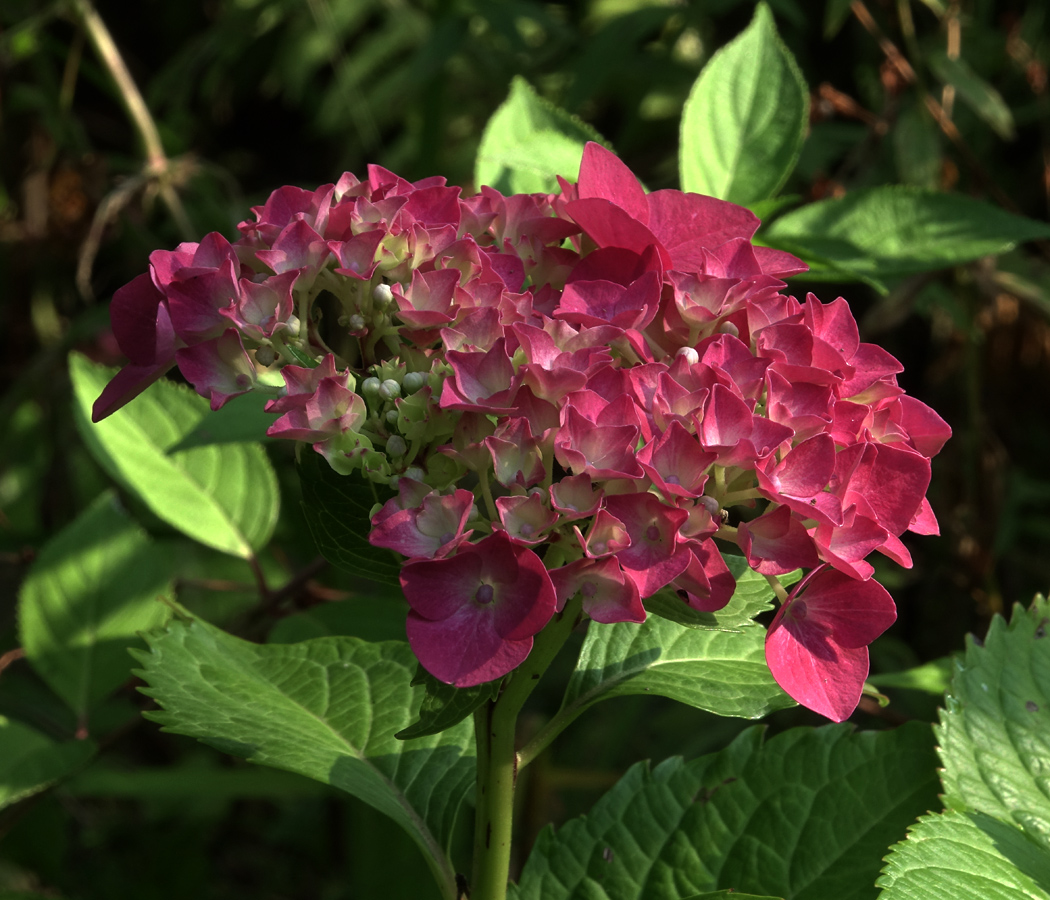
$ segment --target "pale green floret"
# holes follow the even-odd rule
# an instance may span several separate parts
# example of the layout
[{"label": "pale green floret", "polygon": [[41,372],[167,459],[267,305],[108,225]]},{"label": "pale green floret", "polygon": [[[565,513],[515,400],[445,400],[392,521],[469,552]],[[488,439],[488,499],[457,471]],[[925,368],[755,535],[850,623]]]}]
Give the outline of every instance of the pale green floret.
[{"label": "pale green floret", "polygon": [[361,391],[367,400],[374,402],[379,398],[381,383],[379,379],[373,376],[365,379],[361,385]]},{"label": "pale green floret", "polygon": [[408,372],[404,377],[402,384],[404,392],[408,394],[414,393],[422,388],[426,381],[426,374],[421,372]]}]

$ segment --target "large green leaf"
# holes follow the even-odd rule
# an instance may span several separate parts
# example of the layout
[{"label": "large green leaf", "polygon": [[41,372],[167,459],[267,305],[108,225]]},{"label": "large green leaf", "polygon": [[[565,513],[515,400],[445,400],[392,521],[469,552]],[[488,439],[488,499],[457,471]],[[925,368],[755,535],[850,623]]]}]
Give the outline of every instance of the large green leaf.
[{"label": "large green leaf", "polygon": [[909,832],[908,838],[893,848],[878,884],[883,889],[878,900],[1031,900],[1050,900],[1050,854],[1015,827],[983,813],[951,811],[945,814],[923,817]]},{"label": "large green leaf", "polygon": [[1050,752],[1050,604],[1038,596],[1028,611],[1016,605],[1009,623],[996,615],[983,644],[970,637],[964,659],[954,661],[955,670],[937,732],[947,813],[922,819],[903,842],[893,848],[880,882],[883,900],[938,900],[945,897],[979,900],[1023,898],[1050,899],[1050,786],[1047,775]]},{"label": "large green leaf", "polygon": [[783,185],[798,159],[808,119],[808,89],[794,58],[778,36],[771,11],[765,3],[759,3],[749,28],[713,55],[695,83],[686,102],[681,120],[680,175],[683,190],[707,194],[747,206],[772,197]]},{"label": "large green leaf", "polygon": [[210,414],[209,403],[188,389],[167,381],[157,382],[123,408],[98,424],[90,424],[90,407],[116,370],[94,364],[81,354],[71,354],[70,369],[76,400],[75,409],[78,425],[95,457],[114,477],[134,491],[159,518],[199,542],[245,559],[269,540],[278,516],[279,496],[276,477],[260,445],[242,443],[200,447],[168,453]]},{"label": "large green leaf", "polygon": [[558,192],[557,175],[573,181],[578,172],[585,144],[589,141],[606,143],[599,134],[579,119],[538,95],[525,79],[517,75],[512,82],[509,96],[488,121],[481,138],[475,166],[475,181],[478,186],[489,185],[504,193]]},{"label": "large green leaf", "polygon": [[114,496],[108,492],[42,548],[21,589],[18,610],[20,639],[30,665],[71,708],[85,726],[87,713],[130,676],[131,664],[126,651],[131,644],[142,645],[136,634],[164,623],[170,610],[157,599],[171,592],[172,565],[168,557],[118,508]]},{"label": "large green leaf", "polygon": [[965,656],[955,673],[937,731],[942,762],[946,807],[975,810],[1022,826],[1050,850],[1050,656],[1050,605],[1039,597],[1028,611],[1016,605],[1009,625],[1002,617],[994,617],[982,647],[970,638]]},{"label": "large green leaf", "polygon": [[147,692],[162,708],[162,712],[148,714],[167,730],[195,737],[219,749],[262,764],[297,772],[353,794],[398,822],[419,845],[447,897],[455,897],[455,874],[445,852],[459,808],[474,780],[473,731],[467,722],[438,735],[400,741],[393,736],[415,719],[423,691],[410,685],[417,663],[407,644],[396,642],[374,644],[350,637],[321,638],[293,645],[257,645],[235,638],[200,621],[177,622],[147,638],[151,652],[137,654]]},{"label": "large green leaf", "polygon": [[307,449],[300,455],[298,470],[303,496],[303,512],[317,547],[330,562],[358,576],[382,583],[399,586],[400,563],[396,554],[391,551],[371,545],[368,540],[371,510],[378,503],[387,500],[391,493],[380,494],[376,485],[365,480],[357,473],[342,475],[334,471],[323,456]]},{"label": "large green leaf", "polygon": [[623,623],[608,625],[591,622],[575,670],[570,679],[559,716],[573,717],[600,700],[634,694],[657,694],[721,715],[754,718],[795,704],[773,680],[764,657],[765,629],[749,628],[734,632],[691,628],[657,616],[650,616],[643,624]]},{"label": "large green leaf", "polygon": [[880,278],[903,275],[958,265],[984,256],[1004,253],[1020,242],[1050,236],[1050,224],[1011,214],[994,205],[957,194],[945,194],[897,186],[883,186],[852,192],[841,198],[823,200],[799,208],[774,221],[761,235],[764,242],[802,256],[812,267],[806,278]]},{"label": "large green leaf", "polygon": [[0,809],[47,788],[59,780],[73,773],[91,758],[98,748],[90,740],[75,740],[59,743],[23,724],[0,717]]},{"label": "large green leaf", "polygon": [[676,757],[651,770],[646,763],[633,766],[587,815],[570,821],[556,832],[547,828],[537,841],[513,893],[514,900],[679,900],[704,891],[729,890],[801,900],[854,900],[875,896],[874,884],[886,847],[902,837],[915,818],[936,803],[936,760],[930,727],[913,724],[888,732],[852,733],[848,726],[790,730],[763,743],[761,728],[748,729],[724,751],[687,763]]}]

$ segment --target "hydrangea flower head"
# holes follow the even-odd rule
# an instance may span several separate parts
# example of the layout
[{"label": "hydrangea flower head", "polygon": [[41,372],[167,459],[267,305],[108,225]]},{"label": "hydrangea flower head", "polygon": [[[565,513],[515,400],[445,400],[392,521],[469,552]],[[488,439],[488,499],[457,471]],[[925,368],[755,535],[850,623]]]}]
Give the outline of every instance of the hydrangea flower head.
[{"label": "hydrangea flower head", "polygon": [[900,364],[879,347],[864,343],[846,301],[791,297],[782,279],[806,268],[792,255],[751,244],[759,220],[746,208],[674,189],[647,193],[619,158],[593,142],[585,148],[578,180],[553,193],[505,196],[487,186],[470,198],[437,177],[411,183],[378,166],[310,192],[285,186],[254,212],[232,245],[219,235],[150,256],[150,271],[116,293],[113,330],[129,361],[95,404],[95,419],[108,415],[175,364],[215,409],[243,391],[268,392],[272,436],[309,442],[339,472],[369,479],[391,492],[372,517],[371,543],[405,556],[401,582],[408,605],[407,638],[424,667],[441,680],[461,687],[502,678],[528,657],[535,635],[574,598],[595,626],[646,619],[646,602],[657,595],[702,611],[717,611],[728,602],[736,585],[722,553],[743,556],[755,571],[772,579],[802,567],[816,573],[783,604],[768,633],[767,658],[775,679],[794,699],[837,721],[855,708],[867,670],[867,645],[893,621],[893,600],[872,578],[871,552],[911,565],[902,532],[937,533],[937,522],[925,498],[932,458],[951,433],[943,419],[897,386]]}]

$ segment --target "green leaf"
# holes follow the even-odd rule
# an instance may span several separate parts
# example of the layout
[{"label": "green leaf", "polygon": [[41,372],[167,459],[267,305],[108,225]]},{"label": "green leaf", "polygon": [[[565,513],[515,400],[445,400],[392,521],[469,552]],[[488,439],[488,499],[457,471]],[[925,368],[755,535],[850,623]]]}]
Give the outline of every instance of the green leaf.
[{"label": "green leaf", "polygon": [[855,733],[847,726],[793,729],[762,743],[761,728],[748,729],[723,751],[688,763],[676,757],[650,770],[647,764],[634,765],[587,815],[541,833],[523,869],[514,900],[633,900],[654,897],[677,900],[705,891],[728,890],[802,900],[859,900],[870,896],[887,846],[900,839],[916,817],[936,803],[936,761],[930,727],[912,723],[892,731]]},{"label": "green leaf", "polygon": [[793,56],[777,35],[773,14],[765,3],[759,3],[749,28],[712,56],[695,83],[686,102],[681,120],[680,175],[683,190],[706,194],[744,205],[766,200],[778,192],[797,162],[808,119],[808,89]]},{"label": "green leaf", "polygon": [[945,194],[896,186],[884,186],[853,192],[842,198],[818,201],[788,213],[773,222],[762,234],[763,242],[803,256],[813,266],[806,277],[840,279],[847,274],[875,279],[910,274],[958,265],[984,256],[1004,253],[1020,242],[1050,236],[1050,224],[1010,214],[995,206],[957,194]]},{"label": "green leaf", "polygon": [[668,697],[691,706],[725,716],[756,718],[795,704],[773,680],[764,657],[765,628],[747,628],[737,632],[693,629],[657,616],[650,616],[643,624],[623,623],[608,625],[591,622],[575,670],[570,679],[559,715],[573,717],[600,700],[634,694],[653,694]]},{"label": "green leaf", "polygon": [[823,34],[824,40],[830,40],[835,37],[850,15],[851,0],[825,0],[825,12]]},{"label": "green leaf", "polygon": [[957,667],[937,731],[943,770],[946,807],[975,810],[1021,826],[1050,851],[1050,783],[1046,775],[1050,748],[1050,604],[1039,596],[1028,611],[1015,605],[1009,625],[1000,615],[994,618],[982,647],[970,637],[963,662]]},{"label": "green leaf", "polygon": [[90,740],[75,740],[60,743],[23,724],[0,717],[0,809],[43,790],[79,769],[95,754],[98,747]]},{"label": "green leaf", "polygon": [[408,608],[399,588],[394,596],[354,595],[342,600],[326,603],[280,619],[267,635],[267,642],[287,644],[324,636],[355,636],[367,641],[405,640],[405,621]]},{"label": "green leaf", "polygon": [[917,690],[936,695],[943,695],[947,689],[954,669],[952,657],[944,657],[916,667],[902,671],[870,676],[867,681],[879,688],[899,688]]},{"label": "green leaf", "polygon": [[1026,900],[1050,900],[1050,854],[1031,840],[1018,828],[981,813],[950,811],[943,814],[924,817],[910,830],[907,839],[893,847],[877,885],[883,888],[878,900]]},{"label": "green leaf", "polygon": [[424,691],[410,684],[417,663],[406,643],[373,644],[351,637],[322,638],[293,645],[255,645],[231,636],[200,621],[174,622],[165,630],[148,636],[150,652],[137,654],[147,692],[163,709],[147,715],[170,731],[195,737],[221,750],[260,763],[302,774],[354,795],[395,820],[416,841],[447,896],[455,896],[455,874],[446,855],[447,844],[463,799],[474,782],[473,730],[467,722],[436,736],[399,741],[393,735],[414,720]]},{"label": "green leaf", "polygon": [[172,566],[169,559],[118,507],[112,493],[105,494],[43,547],[21,588],[18,611],[20,640],[31,666],[81,719],[131,675],[127,647],[140,643],[137,633],[161,625],[168,616],[169,609],[157,599],[171,593]]},{"label": "green leaf", "polygon": [[211,411],[187,434],[168,450],[168,454],[183,450],[217,444],[255,442],[273,439],[266,437],[266,430],[276,420],[276,415],[264,412],[264,405],[273,398],[262,393],[251,392],[233,398],[217,411]]},{"label": "green leaf", "polygon": [[395,736],[403,740],[439,733],[461,722],[486,702],[497,698],[502,679],[467,688],[459,688],[439,681],[420,666],[414,684],[424,685],[426,693],[420,706],[418,720]]},{"label": "green leaf", "polygon": [[390,497],[389,491],[380,495],[377,485],[364,479],[357,473],[342,475],[334,471],[323,456],[309,449],[300,454],[298,469],[303,495],[303,509],[311,534],[321,553],[332,563],[349,572],[371,580],[399,586],[400,562],[394,552],[372,546],[368,540],[372,507]]},{"label": "green leaf", "polygon": [[941,177],[942,160],[939,130],[925,107],[917,99],[903,106],[892,134],[894,154],[898,176],[901,182],[921,188],[936,189]]},{"label": "green leaf", "polygon": [[[703,612],[692,609],[672,589],[661,590],[645,601],[647,611],[688,627],[729,631],[735,631],[755,625],[754,618],[762,612],[772,609],[774,593],[765,577],[752,570],[744,557],[726,555],[724,558],[737,583],[731,601],[721,610],[714,612]],[[799,570],[779,577],[780,583],[786,587],[798,581],[803,573]]]},{"label": "green leaf", "polygon": [[475,183],[479,186],[488,185],[505,194],[542,192],[547,193],[559,191],[557,175],[574,180],[578,172],[585,144],[589,141],[608,144],[594,129],[566,111],[538,95],[525,79],[517,75],[512,81],[509,96],[490,118],[481,137],[475,168]]},{"label": "green leaf", "polygon": [[974,72],[967,62],[960,58],[953,59],[941,51],[929,54],[927,61],[931,70],[940,81],[953,87],[961,99],[1004,140],[1012,140],[1015,136],[1013,115],[1000,93]]},{"label": "green leaf", "polygon": [[90,424],[91,405],[116,371],[93,363],[80,354],[70,354],[70,370],[76,399],[75,412],[78,426],[95,458],[111,475],[134,491],[157,517],[199,542],[245,559],[269,540],[278,517],[279,497],[276,477],[261,446],[253,444],[226,444],[168,453],[210,414],[208,402],[186,388],[167,381],[158,381],[126,406],[98,424]]}]

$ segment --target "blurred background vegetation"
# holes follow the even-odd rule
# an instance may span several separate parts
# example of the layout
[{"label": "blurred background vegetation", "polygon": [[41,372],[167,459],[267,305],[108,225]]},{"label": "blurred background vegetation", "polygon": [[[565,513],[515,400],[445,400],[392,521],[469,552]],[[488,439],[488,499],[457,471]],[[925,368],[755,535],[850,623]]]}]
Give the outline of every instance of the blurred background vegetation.
[{"label": "blurred background vegetation", "polygon": [[[73,347],[111,365],[120,362],[108,325],[107,303],[114,290],[146,269],[148,252],[217,230],[226,234],[280,184],[314,187],[375,161],[411,179],[439,173],[470,190],[479,136],[516,75],[599,131],[650,188],[676,186],[678,122],[689,89],[709,57],[749,23],[754,4],[732,0],[588,0],[576,3],[485,0],[99,0],[96,8],[150,113],[136,120],[84,25],[93,10],[81,0],[3,0],[0,13],[0,425],[0,656],[0,713],[17,714],[58,738],[75,731],[19,661],[13,598],[36,551],[110,483],[85,452],[72,422],[65,356]],[[1050,585],[1050,245],[1031,244],[998,259],[894,281],[887,295],[863,284],[792,284],[791,291],[849,298],[867,340],[882,344],[904,362],[901,384],[947,418],[956,435],[935,463],[931,498],[943,536],[912,541],[915,569],[881,566],[878,575],[899,600],[900,622],[873,650],[873,672],[901,670],[961,649],[966,632],[982,633],[990,616]],[[107,765],[0,813],[0,891],[82,898],[315,898],[429,896],[425,872],[391,862],[417,859],[408,841],[371,811],[305,781],[248,767],[141,721],[136,712],[145,702],[128,683],[105,743]],[[1050,3],[932,0],[770,1],[780,34],[799,62],[812,94],[810,133],[786,192],[801,203],[873,185],[903,183],[979,197],[1042,221],[1050,209]],[[629,698],[595,710],[530,771],[521,814],[525,832],[583,809],[634,759],[716,749],[738,726],[689,709]],[[179,599],[237,632],[261,640],[279,620],[289,640],[320,632],[289,614],[352,595],[355,585],[320,563],[296,517],[297,487],[292,472],[283,482],[285,515],[268,560],[277,582],[305,572],[283,606],[261,603],[243,564],[212,557],[189,559]],[[902,690],[885,711],[871,706],[865,724],[935,716],[935,697]],[[797,710],[774,720],[774,727],[813,720]]]}]

